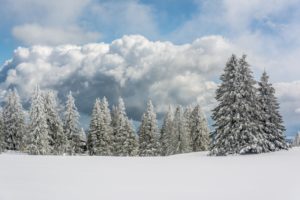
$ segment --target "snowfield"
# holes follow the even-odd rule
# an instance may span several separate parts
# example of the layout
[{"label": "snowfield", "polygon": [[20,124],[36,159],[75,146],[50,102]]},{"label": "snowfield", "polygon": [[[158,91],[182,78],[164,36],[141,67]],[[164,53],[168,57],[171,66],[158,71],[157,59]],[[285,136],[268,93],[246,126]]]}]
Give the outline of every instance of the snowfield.
[{"label": "snowfield", "polygon": [[197,200],[300,200],[300,148],[294,148],[290,150],[258,155],[218,157],[209,157],[204,153],[195,153],[165,157],[151,157],[145,158],[129,157],[50,156],[33,156],[8,153],[0,154],[0,200],[95,200]]}]

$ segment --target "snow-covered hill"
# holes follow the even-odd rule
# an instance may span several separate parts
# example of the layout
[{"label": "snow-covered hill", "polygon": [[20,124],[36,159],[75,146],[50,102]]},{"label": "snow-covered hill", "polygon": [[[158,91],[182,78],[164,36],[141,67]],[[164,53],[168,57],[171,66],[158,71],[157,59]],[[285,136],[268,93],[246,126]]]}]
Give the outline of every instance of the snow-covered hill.
[{"label": "snow-covered hill", "polygon": [[209,157],[202,153],[195,153],[166,157],[152,157],[148,158],[130,157],[97,157],[79,156],[75,157],[65,156],[36,156],[20,155],[8,153],[0,155],[0,200],[95,200],[204,200],[300,200],[300,148],[295,148],[288,151],[257,155],[218,157]]}]

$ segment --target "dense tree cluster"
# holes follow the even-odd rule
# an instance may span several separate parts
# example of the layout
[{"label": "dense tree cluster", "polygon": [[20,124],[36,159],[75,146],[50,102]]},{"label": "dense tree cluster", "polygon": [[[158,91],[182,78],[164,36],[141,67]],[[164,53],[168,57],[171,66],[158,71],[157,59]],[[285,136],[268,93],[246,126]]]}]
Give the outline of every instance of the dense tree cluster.
[{"label": "dense tree cluster", "polygon": [[[213,111],[212,116],[214,129],[211,135],[204,113],[199,105],[174,108],[170,106],[164,117],[161,129],[159,129],[156,114],[152,102],[148,101],[146,110],[142,116],[140,125],[136,132],[131,120],[127,116],[124,101],[120,97],[117,105],[113,105],[111,110],[106,97],[96,99],[92,112],[89,127],[86,134],[80,125],[79,120],[80,116],[75,104],[75,100],[71,92],[67,96],[63,115],[55,93],[50,91],[44,92],[37,86],[32,95],[28,121],[26,120],[21,102],[16,89],[8,91],[5,105],[0,114],[0,152],[7,150],[26,152],[30,154],[41,155],[49,154],[56,155],[71,155],[86,154],[98,156],[167,156],[175,154],[210,150],[210,155],[218,155],[260,153],[275,151],[289,147],[285,140],[283,121],[279,111],[279,105],[275,95],[275,90],[269,82],[268,75],[264,72],[258,84],[253,78],[249,65],[246,60],[246,55],[239,59],[233,54],[228,61],[221,77],[221,83],[216,92],[217,105]],[[293,145],[300,145],[299,133]]]},{"label": "dense tree cluster", "polygon": [[252,153],[260,153],[289,148],[284,137],[284,129],[282,118],[279,112],[279,105],[274,94],[275,90],[269,82],[266,72],[264,72],[257,88],[256,81],[252,78],[252,73],[246,60],[246,56],[242,56],[239,60],[233,54],[226,64],[224,72],[220,78],[222,82],[216,92],[216,98],[218,105],[213,111],[212,117],[215,122],[213,126],[215,127],[213,134],[213,141],[211,145],[211,155],[243,154]]},{"label": "dense tree cluster", "polygon": [[148,102],[146,110],[142,117],[140,126],[137,132],[136,132],[132,123],[128,117],[123,99],[119,97],[119,101],[116,106],[112,106],[112,111],[110,111],[108,102],[106,98],[101,99],[97,98],[93,108],[89,128],[87,133],[80,127],[79,118],[79,113],[75,104],[75,100],[71,92],[67,96],[64,112],[61,115],[57,97],[53,91],[42,92],[38,86],[35,87],[31,100],[28,123],[25,123],[25,115],[16,89],[8,91],[6,104],[0,116],[0,152],[6,150],[11,150],[24,152],[35,155],[72,155],[85,154],[101,156],[164,156],[195,151],[202,151],[208,149],[209,141],[209,131],[207,123],[203,113],[198,104],[194,109],[188,106],[185,110],[179,105],[173,114],[171,105],[165,116],[164,123],[160,131],[158,127],[155,111],[151,101]]}]

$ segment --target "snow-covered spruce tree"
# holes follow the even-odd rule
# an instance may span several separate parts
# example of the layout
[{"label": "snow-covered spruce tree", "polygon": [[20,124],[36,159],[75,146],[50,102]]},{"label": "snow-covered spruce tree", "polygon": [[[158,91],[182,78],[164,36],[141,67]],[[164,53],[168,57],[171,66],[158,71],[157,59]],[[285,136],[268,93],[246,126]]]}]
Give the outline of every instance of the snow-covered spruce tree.
[{"label": "snow-covered spruce tree", "polygon": [[200,106],[201,105],[196,105],[194,109],[191,114],[190,121],[191,119],[191,136],[192,150],[195,152],[208,150],[210,142],[210,138],[209,136],[210,130],[209,130],[207,121],[205,116]]},{"label": "snow-covered spruce tree", "polygon": [[259,89],[258,87],[259,95],[260,109],[261,113],[260,113],[263,129],[265,136],[270,143],[269,150],[272,151],[283,149],[288,149],[288,144],[286,143],[284,134],[285,128],[283,124],[282,116],[280,115],[279,110],[279,104],[276,97],[275,96],[275,90],[272,86],[272,84],[268,82],[269,77],[268,76],[266,72],[264,72],[259,83]]},{"label": "snow-covered spruce tree", "polygon": [[171,106],[169,106],[167,113],[166,113],[164,118],[163,123],[161,130],[160,141],[160,148],[161,146],[160,154],[163,156],[167,156],[171,154],[173,150],[174,149],[172,145],[171,140],[173,136],[173,111]]},{"label": "snow-covered spruce tree", "polygon": [[74,155],[82,152],[78,152],[76,147],[80,145],[78,144],[77,144],[80,133],[79,122],[79,118],[80,116],[77,110],[77,108],[75,104],[75,101],[72,95],[72,94],[71,90],[67,97],[66,105],[66,109],[64,115],[64,131],[68,139],[68,152],[70,155]]},{"label": "snow-covered spruce tree", "polygon": [[187,133],[187,137],[188,136],[190,141],[191,151],[193,151],[192,132],[191,133],[192,129],[192,113],[194,108],[190,105],[188,105],[185,109],[183,115],[184,121],[185,119],[185,124]]},{"label": "snow-covered spruce tree", "polygon": [[45,112],[45,108],[43,99],[42,94],[38,85],[37,85],[33,94],[31,101],[30,115],[29,117],[30,119],[26,141],[26,150],[29,154],[38,155],[43,155],[50,154],[51,152],[51,147],[49,143],[50,140],[48,132],[48,127]]},{"label": "snow-covered spruce tree", "polygon": [[107,102],[101,102],[100,99],[96,99],[93,110],[90,125],[87,145],[89,150],[89,154],[91,155],[95,155],[108,156],[112,155],[112,129],[110,126],[111,121]]},{"label": "snow-covered spruce tree", "polygon": [[293,141],[292,145],[295,146],[300,146],[300,132],[298,132]]},{"label": "snow-covered spruce tree", "polygon": [[113,129],[111,125],[112,122],[111,115],[109,107],[109,104],[106,98],[107,97],[103,97],[102,101],[101,102],[101,108],[103,117],[103,123],[102,130],[104,138],[106,138],[106,144],[107,142],[105,149],[107,149],[107,155],[112,155],[113,153],[113,147],[114,149],[113,142],[114,142]]},{"label": "snow-covered spruce tree", "polygon": [[45,93],[44,97],[45,113],[48,127],[49,139],[50,139],[49,143],[52,149],[52,153],[56,155],[60,155],[66,153],[67,153],[68,147],[68,139],[66,134],[63,129],[63,124],[61,119],[59,115],[57,99],[56,96],[53,91],[50,91]]},{"label": "snow-covered spruce tree", "polygon": [[143,115],[139,129],[139,155],[142,156],[158,156],[159,154],[160,148],[159,139],[159,135],[156,117],[156,112],[155,114],[154,109],[151,101],[149,101],[147,105],[147,109],[145,113]]},{"label": "snow-covered spruce tree", "polygon": [[187,153],[192,151],[191,143],[191,139],[189,133],[187,120],[185,118],[183,114],[183,110],[181,106],[178,106],[176,109],[173,122],[173,132],[174,130],[173,136],[171,140],[171,143],[174,149],[173,148],[173,152],[170,153],[173,154]]},{"label": "snow-covered spruce tree", "polygon": [[134,130],[132,122],[127,117],[125,124],[126,131],[128,132],[128,136],[127,139],[124,144],[124,148],[126,151],[127,156],[137,156],[139,152],[139,146],[137,136]]},{"label": "snow-covered spruce tree", "polygon": [[119,101],[118,106],[113,108],[113,118],[112,120],[114,140],[113,141],[114,150],[113,155],[118,156],[133,156],[137,150],[138,145],[136,139],[136,137],[131,124],[126,114],[124,102],[122,98],[119,98]]},{"label": "snow-covered spruce tree", "polygon": [[250,153],[260,153],[268,151],[268,142],[264,136],[260,119],[260,111],[257,90],[254,86],[256,82],[254,80],[245,56],[243,56],[239,61],[234,54],[227,63],[225,68],[224,73],[221,77],[222,82],[216,93],[216,99],[219,103],[213,111],[212,117],[215,122],[214,127],[215,127],[214,136],[214,140],[211,147],[211,155],[245,154]]},{"label": "snow-covered spruce tree", "polygon": [[81,128],[80,132],[74,137],[72,139],[74,143],[74,152],[77,154],[84,154],[86,152],[87,148],[87,138],[85,132],[83,128]]},{"label": "snow-covered spruce tree", "polygon": [[4,139],[6,147],[6,149],[11,150],[24,151],[25,143],[24,145],[25,133],[25,119],[23,109],[18,93],[16,89],[12,90],[9,90],[7,96],[6,103],[3,109],[3,115],[4,135]]}]

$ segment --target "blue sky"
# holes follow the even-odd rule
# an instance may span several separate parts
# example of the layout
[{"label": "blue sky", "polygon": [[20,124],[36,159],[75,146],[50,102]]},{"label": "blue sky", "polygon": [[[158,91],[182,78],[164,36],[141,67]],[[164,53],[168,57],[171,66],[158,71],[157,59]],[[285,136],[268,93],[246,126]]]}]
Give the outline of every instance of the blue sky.
[{"label": "blue sky", "polygon": [[[300,91],[299,65],[300,53],[300,0],[270,0],[262,1],[256,0],[250,1],[228,0],[123,0],[105,1],[95,0],[55,0],[51,1],[37,0],[2,0],[0,10],[0,61],[2,65],[1,77],[4,77],[0,86],[2,94],[11,83],[28,93],[30,87],[22,86],[22,80],[40,84],[46,88],[63,88],[63,91],[75,90],[70,83],[76,77],[87,85],[85,91],[77,88],[79,97],[81,93],[90,96],[91,101],[95,96],[110,95],[113,103],[118,95],[125,95],[125,102],[129,104],[128,110],[134,119],[138,119],[140,110],[148,98],[153,98],[155,104],[160,102],[159,96],[164,96],[165,105],[172,98],[171,103],[202,103],[209,116],[211,89],[207,85],[217,83],[219,75],[228,55],[232,53],[241,54],[246,53],[257,80],[264,69],[269,73],[276,88],[278,97],[282,105],[281,109],[288,129],[287,133],[292,136],[300,127]],[[93,54],[85,53],[80,55],[77,51],[79,47],[89,49],[94,53],[101,51],[96,62],[100,63],[95,73],[101,73],[96,78],[88,73],[90,59]],[[40,83],[44,79],[34,78],[44,76],[47,67],[47,78],[51,72],[57,70],[64,75],[55,84],[51,78],[47,83]],[[130,106],[130,95],[134,91],[153,91],[153,96],[145,93],[139,95],[140,107]],[[176,90],[168,89],[167,95],[159,93],[166,85],[171,83],[184,92],[189,91],[190,98],[185,98],[176,94]],[[159,76],[158,72],[168,61],[171,65],[178,66],[170,76]],[[76,68],[78,75],[68,74],[63,67],[55,69],[56,65],[65,66],[65,59],[75,63],[68,71]],[[83,105],[88,102],[81,100],[77,100],[83,116],[88,116],[89,107]],[[199,56],[188,56],[184,59],[169,60],[190,52],[199,52]],[[109,94],[104,86],[111,84],[117,88],[118,94]],[[190,89],[189,85],[197,80],[206,87]],[[102,43],[105,45],[91,46],[86,47],[88,43]],[[13,62],[4,67],[3,62],[13,58]],[[170,59],[166,60],[160,55],[166,52]],[[56,48],[66,44],[78,46],[72,47]],[[124,37],[124,35],[139,35],[140,37]],[[60,56],[72,51],[72,56]],[[92,85],[100,90],[94,93]],[[75,67],[76,61],[84,63]],[[145,80],[142,87],[139,79]],[[45,53],[51,51],[56,52],[49,55]],[[199,67],[194,67],[194,63],[198,63]],[[162,113],[164,108],[158,108]],[[22,96],[26,99],[26,92]],[[40,48],[31,48],[38,45]],[[155,42],[160,40],[162,44]],[[21,45],[24,49],[18,49]],[[69,76],[74,77],[71,81]],[[118,68],[117,64],[123,66]],[[192,92],[197,90],[198,94]],[[13,70],[9,72],[8,68]]]}]

